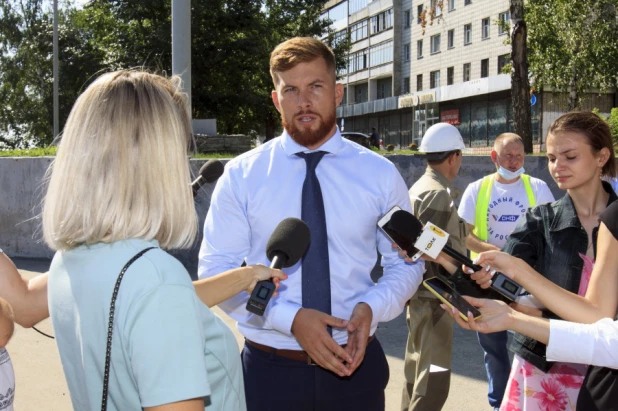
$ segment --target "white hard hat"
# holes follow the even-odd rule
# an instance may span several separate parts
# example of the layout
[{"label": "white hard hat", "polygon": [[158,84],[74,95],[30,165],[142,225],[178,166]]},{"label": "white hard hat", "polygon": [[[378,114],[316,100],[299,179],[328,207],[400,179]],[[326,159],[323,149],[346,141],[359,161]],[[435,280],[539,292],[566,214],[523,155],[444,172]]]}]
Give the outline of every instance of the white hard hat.
[{"label": "white hard hat", "polygon": [[419,148],[419,152],[424,153],[431,153],[446,152],[465,149],[465,145],[458,129],[453,125],[446,123],[436,123],[427,130],[422,138],[421,144]]}]

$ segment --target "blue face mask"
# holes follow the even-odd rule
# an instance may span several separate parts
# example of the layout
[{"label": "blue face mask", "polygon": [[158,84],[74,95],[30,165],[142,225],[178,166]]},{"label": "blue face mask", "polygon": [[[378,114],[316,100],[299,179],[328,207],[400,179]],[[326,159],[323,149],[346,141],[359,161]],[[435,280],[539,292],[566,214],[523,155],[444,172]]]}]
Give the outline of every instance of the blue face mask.
[{"label": "blue face mask", "polygon": [[519,169],[515,171],[511,171],[501,166],[500,166],[498,170],[499,175],[503,177],[506,180],[512,180],[517,178],[522,175],[525,171],[524,166]]}]

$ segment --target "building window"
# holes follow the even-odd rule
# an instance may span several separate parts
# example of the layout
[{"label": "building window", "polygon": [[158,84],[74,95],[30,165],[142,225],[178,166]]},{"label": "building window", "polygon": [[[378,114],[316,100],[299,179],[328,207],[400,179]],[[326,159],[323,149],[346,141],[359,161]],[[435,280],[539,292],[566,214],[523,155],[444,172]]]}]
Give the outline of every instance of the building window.
[{"label": "building window", "polygon": [[419,59],[423,57],[423,40],[421,39],[422,40],[417,40],[417,59]]},{"label": "building window", "polygon": [[410,77],[405,77],[403,80],[403,94],[407,94],[410,93]]},{"label": "building window", "polygon": [[410,43],[404,45],[404,61],[408,62],[409,60],[410,62]]},{"label": "building window", "polygon": [[368,62],[369,64],[368,55],[368,49],[364,49],[350,54],[349,58],[348,67],[348,71],[350,74],[359,71],[363,70],[368,68]]},{"label": "building window", "polygon": [[347,36],[347,30],[344,29],[334,34],[332,47],[335,47],[341,43],[346,40]]},{"label": "building window", "polygon": [[382,99],[392,97],[392,77],[377,80],[377,97],[378,99]]},{"label": "building window", "polygon": [[349,0],[349,14],[351,15],[364,8],[367,7],[368,1],[369,0]]},{"label": "building window", "polygon": [[423,75],[418,73],[416,81],[417,82],[416,86],[416,90],[418,91],[422,91],[423,85]]},{"label": "building window", "polygon": [[431,10],[434,10],[434,16],[439,16],[442,14],[442,10],[440,6],[441,1],[440,3],[438,0],[431,0]]},{"label": "building window", "polygon": [[405,28],[409,28],[411,25],[411,10],[406,10],[404,16],[404,20]]},{"label": "building window", "polygon": [[465,63],[463,66],[463,82],[470,81],[470,72],[471,64],[469,63]]},{"label": "building window", "polygon": [[454,47],[454,29],[452,29],[448,31],[448,49],[450,49]]},{"label": "building window", "polygon": [[508,11],[501,13],[499,15],[500,24],[499,25],[499,35],[508,34],[510,22],[510,13],[511,12]]},{"label": "building window", "polygon": [[451,85],[454,84],[454,67],[448,67],[447,70],[447,85]]},{"label": "building window", "polygon": [[484,78],[488,77],[489,69],[489,59],[484,59],[482,60],[481,61],[481,78]]},{"label": "building window", "polygon": [[365,84],[359,84],[355,86],[354,87],[354,95],[355,99],[354,102],[356,103],[360,103],[368,101],[368,83],[363,83]]},{"label": "building window", "polygon": [[488,18],[486,18],[482,20],[482,26],[481,24],[482,30],[482,34],[481,32],[482,39],[488,39],[490,35],[490,19]]},{"label": "building window", "polygon": [[464,26],[464,45],[467,45],[471,43],[472,28],[472,24],[467,24],[465,25]]},{"label": "building window", "polygon": [[393,24],[393,12],[392,14],[393,9],[389,9],[370,18],[371,22],[371,33],[372,35],[383,31],[392,28]]},{"label": "building window", "polygon": [[353,43],[368,37],[368,22],[370,22],[366,19],[351,26],[350,27],[350,41]]},{"label": "building window", "polygon": [[498,56],[497,73],[498,74],[503,74],[503,69],[506,65],[511,63],[511,55],[509,54],[504,54],[506,55]]},{"label": "building window", "polygon": [[448,0],[448,11],[453,11],[455,8],[455,0]]},{"label": "building window", "polygon": [[388,63],[393,61],[393,42],[392,40],[384,42],[370,48],[370,66],[372,67]]},{"label": "building window", "polygon": [[440,71],[438,70],[436,71],[434,71],[430,72],[430,87],[431,89],[435,88],[440,87]]},{"label": "building window", "polygon": [[417,6],[417,24],[421,24],[422,20],[423,6],[422,4]]},{"label": "building window", "polygon": [[344,23],[347,19],[348,8],[346,2],[340,3],[335,6],[331,8],[325,13],[321,14],[321,18],[325,19],[329,18],[336,27],[339,23]]},{"label": "building window", "polygon": [[439,34],[437,35],[431,36],[431,54],[437,53],[440,52],[440,43],[441,35]]},{"label": "building window", "polygon": [[470,0],[465,0],[464,3],[464,5],[469,5],[473,2]]}]

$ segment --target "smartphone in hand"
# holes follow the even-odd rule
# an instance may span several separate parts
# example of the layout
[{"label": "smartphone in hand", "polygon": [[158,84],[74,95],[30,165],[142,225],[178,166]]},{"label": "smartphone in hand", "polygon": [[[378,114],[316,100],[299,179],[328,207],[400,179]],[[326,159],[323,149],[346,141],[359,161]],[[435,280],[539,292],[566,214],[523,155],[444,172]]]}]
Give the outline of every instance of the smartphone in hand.
[{"label": "smartphone in hand", "polygon": [[441,279],[437,277],[433,277],[423,281],[423,284],[427,289],[445,304],[452,309],[453,307],[457,309],[461,317],[466,321],[468,321],[467,313],[471,312],[474,319],[481,317],[481,312],[462,297],[462,296],[449,285]]},{"label": "smartphone in hand", "polygon": [[382,217],[380,219],[377,224],[379,228],[386,236],[393,243],[397,244],[401,250],[406,250],[410,257],[416,253],[417,251],[414,246],[410,239],[408,239],[401,235],[390,227],[390,221],[393,214],[397,211],[402,209],[398,206],[394,206]]}]

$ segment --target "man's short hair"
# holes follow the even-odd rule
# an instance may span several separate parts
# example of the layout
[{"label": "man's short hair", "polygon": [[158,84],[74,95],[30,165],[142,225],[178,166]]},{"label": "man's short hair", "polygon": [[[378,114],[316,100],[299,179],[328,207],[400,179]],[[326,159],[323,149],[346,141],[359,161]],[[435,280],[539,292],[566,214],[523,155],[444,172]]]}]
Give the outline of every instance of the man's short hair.
[{"label": "man's short hair", "polygon": [[501,145],[507,141],[511,141],[518,142],[523,145],[523,138],[517,134],[511,132],[507,132],[501,134],[495,139],[493,147],[495,151],[500,145]]},{"label": "man's short hair", "polygon": [[456,154],[460,155],[461,154],[461,150],[453,150],[449,151],[441,152],[426,153],[425,156],[428,164],[433,165],[437,165],[441,164],[449,158],[451,154]]},{"label": "man's short hair", "polygon": [[306,63],[311,62],[319,58],[323,58],[326,63],[327,67],[335,77],[336,63],[335,56],[332,50],[320,40],[310,37],[295,37],[280,44],[272,51],[270,59],[270,71],[275,87],[278,83],[278,78],[277,73],[287,71],[302,63]]}]

